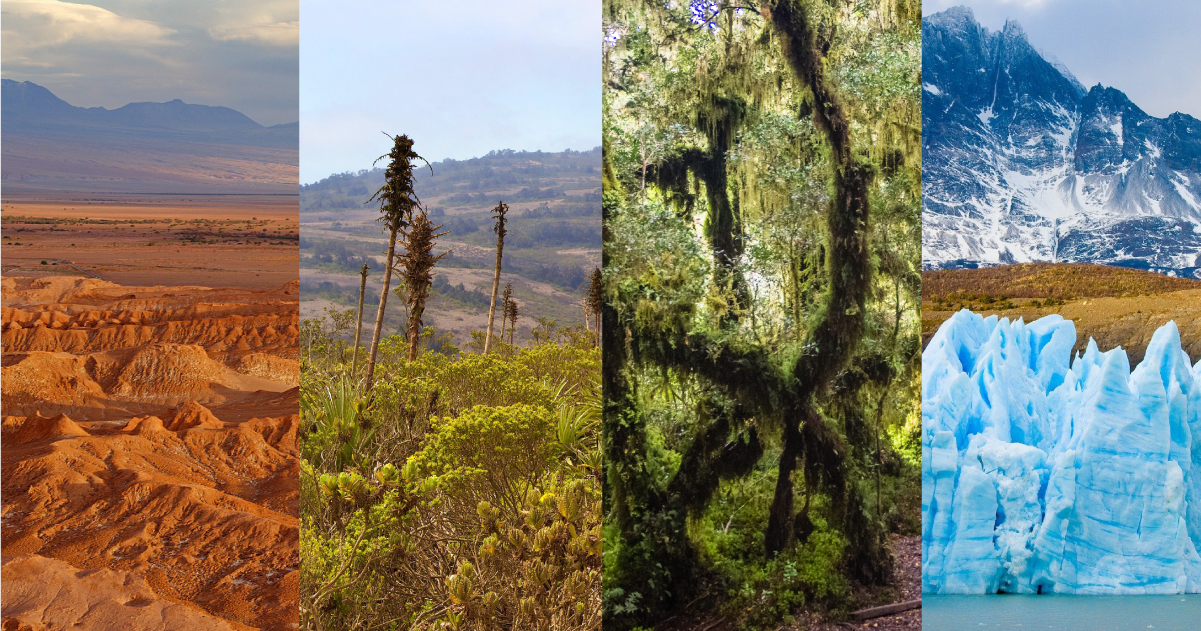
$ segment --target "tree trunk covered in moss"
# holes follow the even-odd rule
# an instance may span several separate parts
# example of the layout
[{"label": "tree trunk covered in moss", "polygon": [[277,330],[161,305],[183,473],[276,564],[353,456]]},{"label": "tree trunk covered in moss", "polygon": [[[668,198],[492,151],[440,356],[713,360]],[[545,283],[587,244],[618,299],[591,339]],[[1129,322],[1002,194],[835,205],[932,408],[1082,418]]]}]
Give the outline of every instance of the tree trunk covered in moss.
[{"label": "tree trunk covered in moss", "polygon": [[693,197],[689,191],[688,172],[704,183],[705,195],[709,207],[704,229],[713,255],[715,285],[729,291],[734,303],[727,320],[733,319],[733,313],[749,305],[749,297],[745,282],[736,266],[744,251],[742,229],[737,197],[731,198],[727,164],[727,155],[747,113],[744,99],[713,95],[709,100],[707,111],[697,115],[697,126],[705,131],[709,146],[707,150],[693,148],[685,150],[655,166],[653,170],[659,187],[669,190],[679,202],[684,202],[684,210],[691,210]]},{"label": "tree trunk covered in moss", "polygon": [[[869,164],[854,155],[849,119],[839,95],[835,93],[824,72],[824,61],[816,49],[813,27],[800,0],[777,0],[770,11],[785,57],[800,82],[810,90],[813,100],[813,122],[829,142],[835,193],[825,216],[829,242],[826,263],[828,283],[821,318],[807,338],[806,351],[797,361],[794,371],[801,393],[824,393],[853,355],[863,336],[866,304],[872,281],[872,265],[868,241],[869,189],[874,173]],[[785,417],[785,453],[781,456],[779,485],[787,486],[787,494],[778,486],[769,517],[767,548],[769,553],[784,549],[793,541],[791,477],[793,462],[783,462],[798,450],[788,450],[789,441],[799,439],[801,451],[808,452],[815,446],[809,444],[810,425],[822,423],[811,397],[802,404],[805,414]],[[879,535],[861,513],[862,504],[852,482],[835,501],[842,504],[844,528],[857,563],[870,562],[871,568],[856,569],[876,579],[880,567],[888,564]],[[830,458],[831,464],[842,459],[843,451],[832,454],[802,453],[808,470],[811,457]]]},{"label": "tree trunk covered in moss", "polygon": [[749,300],[745,284],[737,269],[737,264],[743,253],[743,242],[737,209],[730,196],[727,166],[727,154],[745,117],[746,103],[740,98],[730,98],[716,95],[711,98],[710,110],[698,116],[698,125],[708,133],[709,149],[702,162],[694,167],[695,172],[705,183],[706,197],[709,203],[709,215],[706,229],[715,260],[715,281],[718,286],[729,289],[735,301],[736,310],[748,306]]},{"label": "tree trunk covered in moss", "polygon": [[[693,557],[687,537],[684,513],[668,506],[668,496],[648,471],[646,420],[638,408],[635,388],[626,372],[631,364],[628,349],[628,329],[618,308],[611,300],[616,288],[602,286],[604,296],[599,309],[599,330],[603,356],[602,369],[603,405],[602,428],[602,453],[604,465],[603,502],[607,522],[617,527],[621,543],[615,554],[614,572],[605,578],[611,589],[619,589],[634,605],[622,613],[606,609],[605,620],[616,628],[627,628],[652,622],[644,619],[646,612],[673,608],[685,592],[684,587],[694,574]],[[610,221],[621,207],[623,196],[606,149],[603,164],[602,240],[611,243]],[[604,265],[610,265],[606,250],[602,255]],[[607,608],[616,600],[610,595]]]},{"label": "tree trunk covered in moss", "polygon": [[[602,365],[603,411],[603,452],[605,471],[604,504],[625,541],[636,542],[639,538],[634,519],[635,507],[646,504],[645,495],[652,484],[645,469],[645,430],[643,419],[638,415],[633,390],[625,371],[627,366],[626,327],[622,326],[616,306],[604,300],[601,306],[602,356],[606,358]],[[615,212],[620,209],[622,192],[615,176],[607,149],[605,149],[603,159],[602,241],[611,242],[610,223]],[[607,265],[608,252],[602,252],[603,264]]]},{"label": "tree trunk covered in moss", "polygon": [[[662,159],[629,166],[629,186],[638,187],[641,174],[689,224],[702,184],[707,206],[703,233],[713,265],[712,286],[729,307],[710,323],[701,317],[722,309],[698,310],[675,319],[659,317],[675,297],[636,271],[606,289],[601,327],[603,344],[605,496],[606,523],[617,530],[619,546],[613,566],[606,566],[606,590],[641,595],[638,610],[665,613],[695,584],[698,554],[688,534],[688,519],[703,516],[722,480],[744,477],[758,465],[777,469],[763,545],[769,559],[803,541],[815,529],[809,511],[813,494],[827,495],[831,503],[817,508],[848,541],[844,559],[849,577],[863,585],[888,582],[890,563],[879,522],[866,513],[863,490],[871,479],[861,469],[858,439],[872,436],[861,410],[853,417],[840,414],[852,403],[832,388],[872,346],[863,343],[873,283],[873,265],[869,239],[870,200],[875,169],[854,149],[849,112],[827,78],[805,0],[766,0],[762,15],[768,22],[766,33],[751,44],[772,55],[778,41],[789,91],[799,89],[814,105],[791,110],[807,127],[809,115],[830,166],[830,200],[822,211],[825,239],[788,268],[789,296],[784,301],[797,329],[805,331],[782,344],[756,337],[747,284],[739,273],[744,247],[740,201],[752,209],[761,172],[753,172],[756,150],[751,142],[748,161],[728,162],[741,125],[758,126],[759,92],[743,89],[745,82],[698,81],[703,91],[682,124],[704,134],[708,143],[675,150]],[[685,429],[666,439],[681,460],[668,480],[647,470],[659,466],[646,442],[656,421],[643,405],[658,395],[638,392],[637,387],[659,370],[667,380],[700,386],[699,407]],[[606,281],[610,274],[610,222],[628,200],[621,193],[606,145],[603,198]],[[605,591],[606,621],[621,629],[658,622],[638,619],[636,613],[610,617],[609,607],[628,608]],[[782,447],[778,463],[762,463],[765,442]],[[798,513],[795,484],[803,479],[805,499]],[[670,395],[684,401],[694,394]],[[732,41],[726,29],[727,55]],[[847,425],[845,438],[837,422]]]}]

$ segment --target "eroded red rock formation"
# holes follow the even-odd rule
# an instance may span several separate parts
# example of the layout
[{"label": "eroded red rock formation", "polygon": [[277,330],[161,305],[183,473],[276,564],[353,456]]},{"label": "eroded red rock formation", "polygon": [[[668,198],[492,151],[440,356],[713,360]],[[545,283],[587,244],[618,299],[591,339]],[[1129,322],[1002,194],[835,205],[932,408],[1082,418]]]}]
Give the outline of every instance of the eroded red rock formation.
[{"label": "eroded red rock formation", "polygon": [[298,295],[296,282],[269,292],[182,287],[124,287],[89,278],[3,278],[2,340],[3,578],[3,629],[67,628],[77,625],[92,629],[294,629],[298,598],[298,491],[297,424]]}]

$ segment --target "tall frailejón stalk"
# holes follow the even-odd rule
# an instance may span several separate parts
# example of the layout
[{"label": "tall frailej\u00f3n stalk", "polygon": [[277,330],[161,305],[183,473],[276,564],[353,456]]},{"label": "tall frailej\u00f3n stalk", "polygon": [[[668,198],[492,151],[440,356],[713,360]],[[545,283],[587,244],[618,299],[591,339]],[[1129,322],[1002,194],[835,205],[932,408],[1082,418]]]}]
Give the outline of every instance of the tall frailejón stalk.
[{"label": "tall frailej\u00f3n stalk", "polygon": [[386,254],[385,272],[368,360],[366,377],[364,385],[364,393],[370,392],[373,381],[374,371],[382,329],[389,287],[395,264],[395,248],[398,235],[413,222],[414,210],[418,208],[420,203],[413,189],[413,169],[415,160],[426,161],[413,151],[413,141],[405,135],[393,137],[394,146],[389,154],[379,157],[377,161],[388,158],[389,164],[385,171],[385,183],[371,198],[368,203],[380,200],[380,221],[384,223],[389,233],[389,242]]},{"label": "tall frailej\u00f3n stalk", "polygon": [[365,289],[369,268],[368,264],[364,263],[361,270],[361,279],[360,290],[357,308],[357,317],[354,344],[354,348],[352,356],[352,375],[357,376],[357,367],[361,340],[362,322],[363,318]]},{"label": "tall frailej\u00f3n stalk", "polygon": [[422,318],[433,282],[432,271],[437,261],[447,255],[449,251],[437,256],[432,255],[436,239],[450,232],[438,232],[443,226],[434,226],[422,208],[419,213],[414,216],[410,226],[402,233],[406,252],[400,256],[402,274],[407,293],[409,315],[407,337],[409,345],[408,361],[414,361],[417,357],[423,325]]},{"label": "tall frailej\u00f3n stalk", "polygon": [[509,207],[501,201],[492,211],[495,218],[494,231],[497,235],[496,260],[487,331],[483,353],[487,354],[491,348],[494,326],[494,319],[496,308],[502,264],[503,243],[506,232],[506,214]]}]

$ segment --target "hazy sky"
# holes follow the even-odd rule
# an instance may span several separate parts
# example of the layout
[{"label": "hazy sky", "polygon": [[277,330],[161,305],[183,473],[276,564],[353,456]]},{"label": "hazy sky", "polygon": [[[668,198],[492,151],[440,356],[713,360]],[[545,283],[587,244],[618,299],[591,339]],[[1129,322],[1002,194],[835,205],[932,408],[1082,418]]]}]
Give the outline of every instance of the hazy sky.
[{"label": "hazy sky", "polygon": [[299,0],[90,0],[86,3],[57,0],[3,0],[1,45],[3,78],[39,83],[75,106],[115,108],[136,101],[167,101],[178,98],[190,103],[232,107],[265,125],[297,121],[299,14]]},{"label": "hazy sky", "polygon": [[361,0],[352,3],[302,0],[304,23],[301,35],[301,181],[308,184],[332,173],[369,168],[375,158],[388,151],[391,142],[380,133],[407,134],[415,140],[415,150],[432,162],[448,157],[465,160],[498,149],[559,151],[589,149],[601,144],[600,0],[449,0],[445,1]]},{"label": "hazy sky", "polygon": [[994,31],[1003,27],[1006,18],[1016,19],[1024,28],[1035,47],[1056,57],[1068,67],[1087,88],[1099,83],[1122,90],[1143,110],[1160,118],[1178,110],[1201,119],[1201,0],[924,0],[923,9],[926,15],[957,5],[971,6],[979,22]]}]

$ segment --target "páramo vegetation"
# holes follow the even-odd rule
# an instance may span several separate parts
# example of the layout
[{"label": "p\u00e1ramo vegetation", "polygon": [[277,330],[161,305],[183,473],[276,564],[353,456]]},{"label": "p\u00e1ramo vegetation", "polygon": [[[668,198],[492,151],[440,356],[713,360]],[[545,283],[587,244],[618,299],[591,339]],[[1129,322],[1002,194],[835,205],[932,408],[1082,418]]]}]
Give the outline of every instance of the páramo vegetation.
[{"label": "p\u00e1ramo vegetation", "polygon": [[[499,202],[496,213],[496,265],[487,330],[476,332],[467,348],[459,349],[424,324],[423,315],[439,261],[438,240],[448,232],[433,220],[412,189],[413,171],[423,165],[410,137],[394,136],[383,185],[373,196],[388,243],[373,327],[363,331],[369,269],[363,265],[357,309],[329,311],[327,317],[303,322],[300,439],[301,462],[301,628],[314,631],[455,629],[467,631],[523,629],[557,631],[600,629],[601,619],[601,499],[599,310],[585,311],[582,324],[565,327],[543,318],[526,346],[513,343],[520,308],[508,284],[499,292],[506,204]],[[382,325],[390,296],[403,304],[404,326],[389,336]],[[592,306],[600,292],[598,271],[582,302]]]}]

